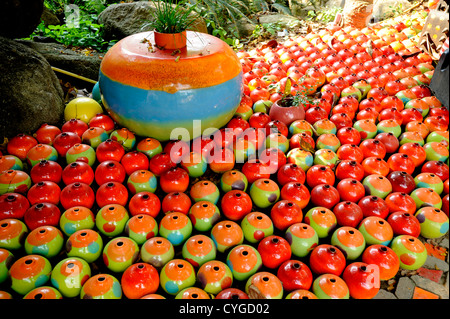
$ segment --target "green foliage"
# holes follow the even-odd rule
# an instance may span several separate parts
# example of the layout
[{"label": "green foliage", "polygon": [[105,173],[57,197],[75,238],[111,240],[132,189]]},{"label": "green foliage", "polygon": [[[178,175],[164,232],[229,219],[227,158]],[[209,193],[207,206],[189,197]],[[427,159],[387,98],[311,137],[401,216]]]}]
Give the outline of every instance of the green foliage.
[{"label": "green foliage", "polygon": [[178,33],[184,31],[198,19],[197,15],[192,15],[193,9],[195,8],[195,4],[190,6],[185,6],[188,0],[180,1],[175,5],[168,1],[152,1],[156,9],[156,11],[150,11],[153,19],[144,24],[142,27],[144,29],[149,27],[161,33]]},{"label": "green foliage", "polygon": [[93,14],[93,13],[98,14],[106,8],[106,5],[113,1],[109,0],[44,0],[44,5],[55,14],[63,14],[67,5],[73,4],[79,7],[81,11],[86,13]]},{"label": "green foliage", "polygon": [[231,24],[239,37],[238,20],[240,19],[244,19],[253,24],[253,21],[246,16],[251,13],[251,9],[245,2],[240,0],[189,0],[189,3],[197,6],[197,12],[205,19],[214,21],[217,26],[224,27],[229,24]]},{"label": "green foliage", "polygon": [[282,26],[278,23],[262,23],[264,24],[259,24],[255,26],[255,28],[252,33],[252,38],[256,38],[257,39],[261,37],[263,38],[272,37],[276,35],[278,31],[282,31]]},{"label": "green foliage", "polygon": [[331,7],[327,8],[324,8],[320,10],[312,10],[308,11],[307,15],[307,19],[311,21],[315,21],[325,23],[325,24],[334,21],[335,18],[338,12],[339,13],[343,11],[344,10],[340,7]]},{"label": "green foliage", "polygon": [[27,39],[31,40],[37,36],[42,36],[49,37],[62,44],[68,46],[88,48],[91,48],[99,52],[105,52],[118,41],[104,41],[102,33],[102,26],[98,24],[94,23],[87,19],[80,19],[78,27],[70,27],[66,24],[60,25],[50,25],[46,28],[43,22],[39,25],[32,35]]},{"label": "green foliage", "polygon": [[205,20],[207,27],[211,34],[219,38],[225,42],[234,49],[236,50],[240,49],[244,46],[243,45],[238,38],[237,34],[233,33],[231,32],[233,31],[226,31],[223,27],[216,25],[216,24],[213,20],[205,19]]}]

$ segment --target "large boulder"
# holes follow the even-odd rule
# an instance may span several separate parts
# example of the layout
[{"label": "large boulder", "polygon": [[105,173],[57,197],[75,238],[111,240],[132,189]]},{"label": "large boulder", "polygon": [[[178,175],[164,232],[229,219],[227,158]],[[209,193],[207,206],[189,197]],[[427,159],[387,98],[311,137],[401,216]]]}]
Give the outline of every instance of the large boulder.
[{"label": "large boulder", "polygon": [[44,56],[51,66],[62,69],[93,80],[97,81],[101,62],[104,54],[96,52],[86,51],[86,53],[70,49],[59,43],[47,43],[24,40],[19,40],[17,41],[35,50]]},{"label": "large boulder", "polygon": [[60,124],[63,118],[64,104],[64,98],[63,91],[58,79],[45,58],[34,50],[13,40],[2,37],[0,39],[0,141],[5,137],[11,137],[21,133],[31,133],[38,129],[43,123],[54,124]]},{"label": "large boulder", "polygon": [[[101,12],[98,18],[100,23],[104,25],[104,38],[107,40],[117,39],[119,40],[127,36],[137,33],[142,32],[142,27],[146,22],[152,18],[151,12],[155,10],[155,6],[151,2],[145,1],[137,1],[139,2],[125,3],[120,3],[111,5]],[[200,32],[207,33],[207,29],[206,24],[200,16],[195,23],[188,29],[190,30]]]},{"label": "large boulder", "polygon": [[0,36],[6,37],[11,39],[16,38],[28,37],[36,28],[39,25],[41,16],[43,12],[43,4],[44,0],[2,0],[0,3]]},{"label": "large boulder", "polygon": [[413,5],[409,1],[405,0],[374,0],[373,16],[376,21],[384,20],[392,17],[399,13],[403,13],[403,12],[408,9]]}]

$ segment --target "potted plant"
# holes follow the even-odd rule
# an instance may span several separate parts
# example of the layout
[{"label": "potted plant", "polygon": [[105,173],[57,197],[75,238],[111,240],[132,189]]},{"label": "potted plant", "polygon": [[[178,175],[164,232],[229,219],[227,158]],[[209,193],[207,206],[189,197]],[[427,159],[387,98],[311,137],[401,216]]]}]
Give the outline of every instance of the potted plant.
[{"label": "potted plant", "polygon": [[195,5],[188,6],[184,6],[188,1],[180,1],[175,5],[166,0],[164,1],[153,1],[155,8],[151,13],[153,19],[145,23],[142,27],[143,29],[149,27],[154,30],[154,37],[156,46],[165,49],[180,49],[186,47],[186,31],[198,18],[197,14],[192,14]]},{"label": "potted plant", "polygon": [[304,105],[311,103],[311,98],[304,94],[298,92],[294,95],[291,94],[291,79],[287,78],[284,91],[281,99],[274,102],[270,109],[269,114],[272,120],[278,120],[282,122],[288,126],[293,122],[297,120],[303,120],[305,117],[305,109]]}]

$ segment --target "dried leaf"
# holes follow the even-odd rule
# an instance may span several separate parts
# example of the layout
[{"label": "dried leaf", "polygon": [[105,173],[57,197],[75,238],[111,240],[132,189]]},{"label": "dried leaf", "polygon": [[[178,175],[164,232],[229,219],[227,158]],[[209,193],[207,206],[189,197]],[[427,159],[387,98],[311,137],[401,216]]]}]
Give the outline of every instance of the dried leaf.
[{"label": "dried leaf", "polygon": [[272,40],[268,41],[265,45],[264,43],[261,47],[261,50],[267,48],[275,48],[279,45],[278,44],[277,40]]},{"label": "dried leaf", "polygon": [[314,147],[302,137],[300,137],[300,147],[304,150],[309,152],[314,153]]},{"label": "dried leaf", "polygon": [[250,286],[248,288],[248,294],[250,299],[267,299],[259,290],[254,284],[250,284]]},{"label": "dried leaf", "polygon": [[290,77],[288,77],[285,84],[284,95],[287,96],[291,95],[291,92],[292,82]]},{"label": "dried leaf", "polygon": [[373,52],[373,41],[371,40],[369,40],[367,44],[367,51],[372,58]]}]

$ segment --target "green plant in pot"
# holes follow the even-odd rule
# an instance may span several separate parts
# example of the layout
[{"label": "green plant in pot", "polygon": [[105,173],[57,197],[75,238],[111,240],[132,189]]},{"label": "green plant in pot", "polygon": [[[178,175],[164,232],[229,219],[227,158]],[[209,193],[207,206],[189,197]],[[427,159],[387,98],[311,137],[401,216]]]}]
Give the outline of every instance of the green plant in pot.
[{"label": "green plant in pot", "polygon": [[190,26],[196,22],[199,17],[193,10],[195,6],[184,6],[188,1],[180,1],[175,5],[170,2],[172,1],[152,1],[155,7],[155,11],[151,11],[152,20],[145,23],[142,27],[142,29],[152,28],[154,31],[155,43],[157,47],[165,49],[180,49],[186,46],[187,39],[186,36],[186,31]]},{"label": "green plant in pot", "polygon": [[298,92],[294,95],[291,94],[292,82],[289,76],[286,81],[285,86],[283,93],[282,98],[273,103],[270,109],[269,114],[272,120],[278,120],[284,123],[288,126],[293,122],[297,120],[303,120],[305,117],[305,109],[304,105],[311,103],[311,97]]}]

